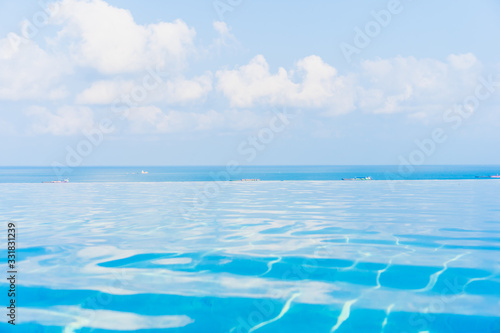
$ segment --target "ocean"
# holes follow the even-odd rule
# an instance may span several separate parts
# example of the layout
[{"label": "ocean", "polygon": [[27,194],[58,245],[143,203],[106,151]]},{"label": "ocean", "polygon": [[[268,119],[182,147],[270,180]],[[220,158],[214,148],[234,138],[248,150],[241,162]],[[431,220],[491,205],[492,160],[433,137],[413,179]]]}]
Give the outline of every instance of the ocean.
[{"label": "ocean", "polygon": [[[258,332],[430,332],[500,332],[500,180],[477,178],[497,174],[500,168],[492,166],[422,167],[408,173],[398,173],[398,167],[320,167],[248,167],[230,174],[232,180],[247,178],[263,180],[258,182],[225,181],[224,167],[103,167],[73,169],[65,184],[41,184],[66,175],[55,175],[51,168],[0,168],[0,216],[4,230],[1,253],[4,278],[0,284],[3,311],[0,332]],[[15,229],[15,297],[7,296],[10,289],[7,241],[9,222]],[[15,326],[8,323],[9,303],[15,298]],[[344,178],[372,176],[373,181],[339,181]],[[388,180],[387,174],[399,176]]]},{"label": "ocean", "polygon": [[39,183],[46,181],[69,179],[70,182],[156,182],[179,181],[219,181],[249,179],[272,180],[276,181],[295,180],[342,180],[342,178],[365,177],[371,177],[375,180],[409,180],[432,179],[476,179],[500,174],[500,166],[496,165],[476,166],[442,166],[438,165],[422,166],[394,166],[377,165],[373,166],[240,166],[236,167],[224,166],[177,166],[163,167],[153,166],[131,167],[26,167],[0,167],[0,183]]}]

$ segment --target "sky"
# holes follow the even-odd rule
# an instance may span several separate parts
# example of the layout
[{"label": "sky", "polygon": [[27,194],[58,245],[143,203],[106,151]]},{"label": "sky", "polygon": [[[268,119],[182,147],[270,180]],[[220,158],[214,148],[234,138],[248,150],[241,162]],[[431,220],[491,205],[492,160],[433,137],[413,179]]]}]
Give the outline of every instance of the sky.
[{"label": "sky", "polygon": [[349,1],[242,0],[172,1],[91,0],[33,1],[16,2],[0,0],[0,166],[183,165],[226,165],[232,161],[245,165],[500,164],[500,44],[500,3],[496,1]]}]

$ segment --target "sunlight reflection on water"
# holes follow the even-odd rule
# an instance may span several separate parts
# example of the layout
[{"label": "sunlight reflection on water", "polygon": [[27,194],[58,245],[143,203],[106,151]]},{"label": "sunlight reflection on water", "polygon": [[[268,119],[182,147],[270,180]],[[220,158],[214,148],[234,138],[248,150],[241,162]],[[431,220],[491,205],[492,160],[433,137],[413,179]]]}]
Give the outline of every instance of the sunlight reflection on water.
[{"label": "sunlight reflection on water", "polygon": [[[495,332],[499,324],[500,302],[500,182],[480,180],[434,181],[399,181],[392,191],[385,181],[358,182],[308,181],[229,183],[203,207],[192,207],[200,183],[138,183],[0,184],[2,196],[0,210],[4,219],[15,221],[18,227],[19,292],[18,328],[25,332],[81,332],[94,329],[99,332],[137,330],[151,331],[204,332],[383,332]],[[2,321],[0,329],[9,328]]]}]

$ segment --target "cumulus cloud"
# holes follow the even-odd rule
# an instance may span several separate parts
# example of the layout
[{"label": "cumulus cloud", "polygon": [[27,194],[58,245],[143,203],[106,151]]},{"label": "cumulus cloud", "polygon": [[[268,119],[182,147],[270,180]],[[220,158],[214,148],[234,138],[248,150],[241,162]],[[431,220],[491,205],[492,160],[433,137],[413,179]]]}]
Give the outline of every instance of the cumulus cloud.
[{"label": "cumulus cloud", "polygon": [[271,74],[268,63],[262,55],[258,55],[247,64],[232,70],[222,70],[215,73],[218,79],[217,90],[222,92],[229,100],[232,107],[252,107],[256,105],[286,106],[309,107],[315,108],[328,106],[331,113],[344,113],[350,111],[354,108],[354,86],[351,77],[338,75],[337,70],[333,67],[327,64],[318,56],[310,56],[298,61],[295,68],[289,72],[283,68],[279,68],[276,74]]},{"label": "cumulus cloud", "polygon": [[153,24],[141,25],[136,23],[130,11],[112,6],[101,0],[62,0],[56,10],[52,10],[51,19],[52,24],[63,25],[58,35],[58,39],[70,44],[71,56],[79,65],[92,67],[103,73],[110,74],[133,72],[150,67],[154,67],[174,69],[180,67],[185,63],[187,55],[192,51],[195,30],[179,19],[172,22],[161,22]]},{"label": "cumulus cloud", "polygon": [[212,79],[210,74],[206,74],[194,78],[190,80],[183,77],[180,77],[174,80],[166,82],[165,101],[168,103],[183,103],[195,101],[206,98],[207,94],[212,90]]},{"label": "cumulus cloud", "polygon": [[214,29],[218,34],[218,36],[214,41],[213,45],[218,48],[226,46],[239,46],[239,43],[237,39],[230,31],[230,29],[225,22],[221,21],[216,21],[212,24]]},{"label": "cumulus cloud", "polygon": [[[112,6],[101,0],[63,0],[48,8],[49,18],[48,22],[57,28],[57,37],[46,38],[47,43],[43,46],[12,32],[0,41],[0,99],[16,100],[29,99],[61,99],[69,95],[66,86],[71,86],[67,81],[65,85],[61,84],[63,77],[75,71],[78,66],[92,68],[104,74],[136,73],[141,71],[154,70],[179,76],[187,61],[188,55],[196,51],[193,42],[196,31],[181,20],[143,25],[137,24],[129,11]],[[77,97],[78,103],[91,104],[101,104],[109,102],[109,97],[131,85],[127,82],[107,82],[99,81]],[[197,81],[202,90],[207,88],[206,78]],[[195,94],[200,94],[200,87],[191,85]],[[182,92],[185,98],[191,98],[188,92]],[[187,82],[179,82],[185,86]]]},{"label": "cumulus cloud", "polygon": [[[171,80],[164,81],[160,78],[159,82],[153,82],[153,88],[149,87],[152,83],[148,81],[146,86],[143,80],[136,81],[132,80],[102,80],[94,82],[91,86],[76,96],[76,103],[81,104],[102,104],[100,105],[112,104],[124,96],[128,96],[132,95],[131,99],[133,104],[144,104],[154,102],[159,102],[165,104],[182,104],[199,101],[203,101],[212,89],[212,78],[210,73],[188,79],[182,76],[179,76]],[[145,92],[145,98],[141,98],[141,103],[134,100],[133,95],[135,90],[140,90]]]},{"label": "cumulus cloud", "polygon": [[359,83],[359,100],[358,104],[361,109],[377,113],[416,112],[431,112],[445,108],[457,102],[473,92],[481,72],[482,66],[473,54],[452,55],[448,56],[445,62],[434,59],[418,59],[414,57],[398,57],[387,59],[368,60],[362,62]]},{"label": "cumulus cloud", "polygon": [[[354,70],[339,72],[335,66],[315,54],[297,60],[290,68],[271,69],[263,55],[257,55],[247,63],[232,68],[187,75],[184,69],[190,55],[200,52],[206,56],[216,48],[230,46],[238,42],[225,22],[212,22],[217,35],[206,51],[194,46],[195,30],[181,20],[143,24],[136,23],[130,11],[115,7],[102,0],[62,0],[49,8],[49,23],[55,27],[56,37],[46,39],[43,45],[11,33],[0,41],[0,99],[17,100],[37,99],[54,100],[66,98],[69,93],[66,87],[74,93],[74,79],[83,71],[96,81],[87,83],[86,88],[72,96],[77,105],[111,105],[138,88],[145,88],[142,75],[155,71],[163,74],[152,80],[159,84],[153,89],[147,89],[147,96],[141,102],[132,100],[133,107],[127,118],[130,123],[130,130],[137,133],[167,133],[199,130],[247,128],[263,122],[266,109],[286,106],[306,109],[315,115],[332,116],[358,111],[380,114],[406,113],[413,119],[424,119],[438,110],[443,111],[473,92],[482,71],[482,63],[472,54],[452,54],[443,60],[399,56],[394,58],[365,60]],[[93,125],[92,109],[83,106],[50,109],[32,106],[26,113],[36,122],[30,127],[33,134],[73,135]],[[206,108],[204,112],[193,112],[184,106],[208,101],[218,104]],[[214,89],[220,94],[212,97]]]},{"label": "cumulus cloud", "polygon": [[79,134],[84,130],[90,130],[94,125],[93,114],[92,110],[86,107],[80,107],[64,106],[59,108],[54,112],[51,111],[44,107],[37,106],[33,106],[26,111],[26,114],[33,120],[31,126],[31,133],[36,134],[49,134],[62,136]]},{"label": "cumulus cloud", "polygon": [[65,97],[67,93],[66,89],[60,84],[60,80],[61,76],[70,72],[70,67],[63,57],[54,56],[41,48],[35,43],[29,40],[23,38],[11,32],[6,38],[0,39],[0,99],[14,100],[29,99],[49,99],[53,100]]},{"label": "cumulus cloud", "polygon": [[134,80],[101,80],[95,82],[88,88],[84,90],[84,91],[77,95],[76,99],[76,103],[81,104],[110,104],[114,102],[120,95],[130,93],[134,85]]},{"label": "cumulus cloud", "polygon": [[247,64],[231,70],[222,70],[217,72],[217,90],[227,97],[231,106],[241,108],[261,106],[273,106],[282,105],[316,109],[320,109],[323,115],[332,116],[358,110],[374,113],[395,113],[400,112],[419,113],[414,118],[422,118],[423,115],[447,108],[470,94],[478,83],[482,68],[481,64],[474,55],[470,54],[452,54],[444,61],[433,59],[420,59],[413,57],[400,57],[363,61],[358,71],[341,76],[334,67],[326,63],[318,56],[309,56],[299,60],[290,71],[280,67],[276,73],[271,73],[265,58],[261,55],[255,57]]}]

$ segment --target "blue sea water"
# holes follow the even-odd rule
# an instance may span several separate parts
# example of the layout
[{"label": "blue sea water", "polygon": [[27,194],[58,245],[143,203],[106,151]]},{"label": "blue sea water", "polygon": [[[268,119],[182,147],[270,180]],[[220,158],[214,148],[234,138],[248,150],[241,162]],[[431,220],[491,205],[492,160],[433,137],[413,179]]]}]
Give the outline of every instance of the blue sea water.
[{"label": "blue sea water", "polygon": [[[7,181],[6,170],[2,169],[0,215],[5,232],[1,256],[6,258],[7,221],[15,223],[17,231],[16,327],[7,324],[8,281],[4,278],[0,284],[3,313],[0,323],[1,332],[292,332],[500,332],[500,180],[482,179],[409,180],[348,182],[319,180],[242,182],[185,181],[153,182],[131,179],[139,174],[108,179],[114,171],[105,176],[100,172],[84,170],[74,176],[81,181],[64,184],[40,184],[51,175],[29,173],[17,177],[31,180],[22,182]],[[481,170],[487,175],[495,170],[478,168],[448,177],[473,178]],[[336,175],[369,176],[366,169],[348,171],[324,171]],[[301,177],[323,178],[298,168]],[[240,178],[266,178],[267,172],[258,176],[254,172]],[[154,177],[155,168],[148,168],[148,177]],[[8,267],[3,259],[1,270],[6,273]],[[188,177],[181,172],[176,181]]]},{"label": "blue sea water", "polygon": [[[0,183],[39,183],[45,181],[68,179],[72,182],[153,182],[176,181],[217,181],[249,179],[274,180],[339,180],[343,178],[364,177],[369,176],[376,180],[388,180],[445,179],[475,179],[500,174],[500,166],[494,165],[479,166],[475,165],[461,166],[442,166],[438,165],[418,166],[396,166],[377,165],[373,166],[240,166],[235,168],[224,166],[185,166],[155,167],[151,166],[133,167],[72,167],[0,167]],[[148,173],[143,175],[142,170]]]}]

